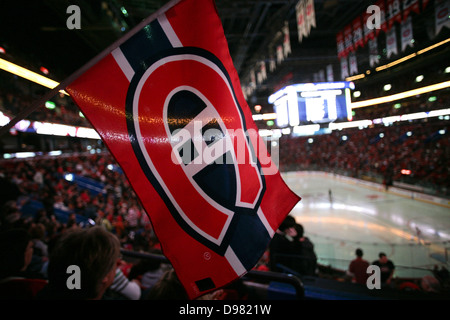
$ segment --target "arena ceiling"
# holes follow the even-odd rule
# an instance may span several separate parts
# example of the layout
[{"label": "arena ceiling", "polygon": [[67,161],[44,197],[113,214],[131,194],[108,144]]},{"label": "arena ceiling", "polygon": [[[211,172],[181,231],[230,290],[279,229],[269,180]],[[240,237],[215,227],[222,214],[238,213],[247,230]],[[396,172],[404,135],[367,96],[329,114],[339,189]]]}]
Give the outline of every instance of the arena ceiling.
[{"label": "arena ceiling", "polygon": [[[49,77],[61,81],[80,67],[138,23],[168,2],[164,0],[48,0],[33,1],[0,1],[0,45],[9,53],[15,57],[20,57],[35,68],[39,65],[45,66],[50,72]],[[311,75],[328,64],[335,64],[335,71],[339,70],[337,57],[336,34],[340,31],[356,17],[364,12],[374,1],[364,0],[315,0],[316,27],[312,28],[309,36],[300,43],[297,35],[295,8],[298,0],[216,0],[217,9],[222,22],[232,58],[242,83],[258,60],[267,58],[267,49],[287,20],[289,27],[292,53],[280,64],[257,89],[251,103],[267,103],[267,97],[288,78],[292,81],[312,81]],[[69,30],[66,26],[67,15],[66,10],[70,4],[77,4],[81,9],[81,30]]]}]

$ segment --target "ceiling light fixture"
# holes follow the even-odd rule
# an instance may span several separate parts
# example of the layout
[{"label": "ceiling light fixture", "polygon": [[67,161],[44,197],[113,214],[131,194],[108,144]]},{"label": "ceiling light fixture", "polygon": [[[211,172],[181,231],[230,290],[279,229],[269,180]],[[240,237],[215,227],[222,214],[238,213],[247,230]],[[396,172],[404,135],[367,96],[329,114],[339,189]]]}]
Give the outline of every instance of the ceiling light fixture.
[{"label": "ceiling light fixture", "polygon": [[[32,71],[10,62],[6,60],[0,58],[0,68],[6,71],[41,85],[46,87],[52,89],[59,85],[59,83],[55,81]],[[64,94],[68,95],[67,91],[61,90],[60,92],[64,93]]]},{"label": "ceiling light fixture", "polygon": [[426,93],[443,89],[450,87],[450,81],[443,82],[427,86],[411,90],[387,96],[358,102],[354,102],[350,104],[352,109],[380,104],[395,101],[414,96]]}]

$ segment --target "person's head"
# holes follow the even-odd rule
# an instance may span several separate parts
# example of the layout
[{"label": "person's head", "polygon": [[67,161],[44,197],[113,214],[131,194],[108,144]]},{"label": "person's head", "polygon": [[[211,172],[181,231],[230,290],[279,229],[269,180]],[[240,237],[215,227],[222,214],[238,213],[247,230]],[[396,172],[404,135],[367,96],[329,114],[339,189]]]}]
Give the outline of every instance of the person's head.
[{"label": "person's head", "polygon": [[33,249],[33,243],[29,234],[26,230],[18,228],[16,229],[10,229],[0,233],[0,278],[4,278],[9,276],[16,275],[21,272],[26,270],[32,259]]},{"label": "person's head", "polygon": [[280,225],[278,229],[282,232],[286,234],[288,234],[293,237],[297,235],[295,230],[295,226],[296,222],[294,217],[290,215],[288,215],[283,221]]},{"label": "person's head", "polygon": [[294,227],[296,222],[294,217],[290,215],[288,215],[279,226],[279,230],[284,232],[286,229]]},{"label": "person's head", "polygon": [[421,277],[421,281],[420,284],[423,291],[428,292],[432,292],[436,293],[440,292],[441,289],[439,281],[434,277],[429,275],[428,275]]},{"label": "person's head", "polygon": [[[49,286],[53,292],[57,292],[61,293],[61,298],[72,299],[100,299],[105,291],[113,282],[117,266],[118,259],[120,258],[120,243],[117,237],[102,227],[97,226],[85,229],[71,229],[65,232],[56,242],[50,253],[48,269],[48,274]],[[69,266],[77,266],[79,271],[80,289],[74,288],[68,288],[69,278],[74,271],[68,271]]]},{"label": "person's head", "polygon": [[294,226],[297,233],[297,237],[300,238],[302,238],[304,234],[304,229],[302,225],[297,223],[296,222],[295,226]]},{"label": "person's head", "polygon": [[44,239],[46,231],[45,225],[41,223],[37,223],[31,227],[30,232],[29,232],[32,239]]},{"label": "person's head", "polygon": [[362,257],[363,255],[363,250],[361,248],[357,248],[355,251],[356,256],[358,257]]},{"label": "person's head", "polygon": [[173,268],[165,272],[155,285],[150,289],[145,297],[146,300],[187,300],[188,296],[183,286],[179,280]]},{"label": "person's head", "polygon": [[388,259],[385,253],[384,252],[380,252],[379,255],[379,260],[381,263],[385,263],[389,260]]}]

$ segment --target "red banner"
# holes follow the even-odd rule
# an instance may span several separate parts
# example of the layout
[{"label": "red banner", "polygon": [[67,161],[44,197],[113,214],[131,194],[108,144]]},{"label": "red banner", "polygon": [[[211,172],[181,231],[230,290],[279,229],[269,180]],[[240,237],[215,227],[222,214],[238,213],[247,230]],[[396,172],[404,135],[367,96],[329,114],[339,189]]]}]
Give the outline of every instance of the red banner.
[{"label": "red banner", "polygon": [[424,11],[430,1],[431,0],[422,0],[422,11]]},{"label": "red banner", "polygon": [[388,30],[388,24],[386,18],[386,13],[385,0],[379,0],[374,4],[379,7],[380,19],[380,28],[376,28],[375,31],[375,36],[378,37],[380,31],[382,30],[385,32],[389,31]]},{"label": "red banner", "polygon": [[406,20],[412,11],[416,13],[419,14],[420,12],[419,0],[403,0],[403,21],[407,21]]},{"label": "red banner", "polygon": [[230,283],[254,267],[266,249],[275,231],[300,198],[287,187],[273,162],[253,120],[251,111],[244,98],[238,76],[231,59],[219,16],[212,0],[180,0],[160,14],[67,87],[67,91],[96,130],[123,170],[149,217],[159,240],[164,254],[170,261],[190,298],[194,298]]},{"label": "red banner", "polygon": [[359,16],[355,18],[352,23],[353,29],[353,41],[355,49],[355,50],[359,47],[364,47],[364,40],[363,29],[361,20],[361,16]]},{"label": "red banner", "polygon": [[369,25],[368,20],[371,19],[372,15],[371,13],[364,12],[362,17],[363,21],[364,39],[364,45],[368,43],[368,41],[373,39],[375,38],[375,34],[374,29],[371,25],[369,28]]},{"label": "red banner", "polygon": [[387,0],[387,5],[388,11],[387,9],[388,15],[388,30],[392,27],[395,22],[401,23],[402,22],[402,18],[401,1],[399,0]]},{"label": "red banner", "polygon": [[344,38],[345,56],[346,56],[352,52],[356,51],[355,50],[354,44],[353,41],[353,33],[352,26],[353,25],[349,24],[344,28]]},{"label": "red banner", "polygon": [[343,32],[338,32],[336,36],[337,47],[338,57],[339,58],[345,57],[346,55],[346,53],[344,43],[344,36]]}]

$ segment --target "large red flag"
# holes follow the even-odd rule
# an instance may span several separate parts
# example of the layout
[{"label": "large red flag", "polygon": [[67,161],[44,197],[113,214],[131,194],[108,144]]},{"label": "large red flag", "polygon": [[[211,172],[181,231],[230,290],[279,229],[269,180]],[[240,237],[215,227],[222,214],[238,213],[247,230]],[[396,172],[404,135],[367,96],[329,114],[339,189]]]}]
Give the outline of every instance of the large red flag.
[{"label": "large red flag", "polygon": [[254,267],[266,249],[276,229],[300,198],[287,187],[273,162],[252,118],[251,111],[244,98],[237,73],[232,62],[220,20],[213,0],[179,0],[83,74],[66,89],[98,133],[123,170],[140,200],[150,219],[165,255],[171,263],[191,299],[232,282]]}]

